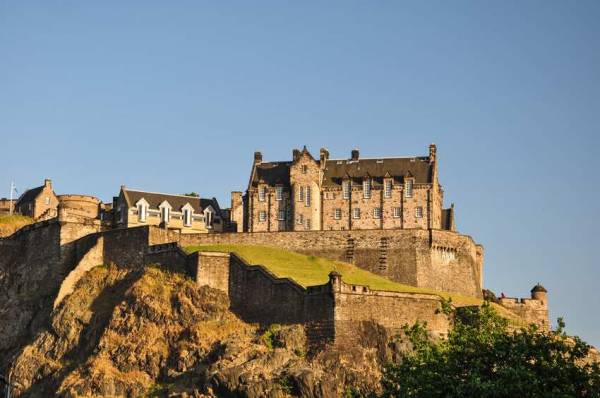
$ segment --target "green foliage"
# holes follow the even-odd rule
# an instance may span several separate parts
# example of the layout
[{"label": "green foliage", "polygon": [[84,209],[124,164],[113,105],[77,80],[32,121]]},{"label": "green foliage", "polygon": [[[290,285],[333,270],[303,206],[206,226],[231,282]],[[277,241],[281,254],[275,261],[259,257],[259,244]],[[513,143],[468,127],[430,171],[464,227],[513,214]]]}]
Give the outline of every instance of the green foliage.
[{"label": "green foliage", "polygon": [[182,195],[186,196],[195,197],[199,197],[201,196],[197,193],[195,192],[191,192],[189,193],[185,193]]},{"label": "green foliage", "polygon": [[524,397],[538,398],[600,397],[600,368],[598,364],[585,364],[584,360],[591,348],[577,337],[571,338],[564,333],[564,323],[559,318],[558,329],[554,332],[541,331],[534,326],[513,331],[508,330],[508,323],[487,303],[479,307],[462,309],[456,313],[456,322],[447,339],[435,342],[430,339],[424,325],[419,323],[405,328],[405,333],[413,347],[413,351],[405,356],[400,364],[390,364],[385,367],[383,382],[384,397],[406,398],[467,397],[495,398]]},{"label": "green foliage", "polygon": [[281,376],[277,381],[282,391],[287,394],[292,394],[294,388],[293,387],[293,383],[292,379],[288,376]]},{"label": "green foliage", "polygon": [[281,342],[280,338],[281,325],[277,324],[271,324],[263,333],[260,337],[260,341],[270,350],[277,348],[283,347],[283,343]]}]

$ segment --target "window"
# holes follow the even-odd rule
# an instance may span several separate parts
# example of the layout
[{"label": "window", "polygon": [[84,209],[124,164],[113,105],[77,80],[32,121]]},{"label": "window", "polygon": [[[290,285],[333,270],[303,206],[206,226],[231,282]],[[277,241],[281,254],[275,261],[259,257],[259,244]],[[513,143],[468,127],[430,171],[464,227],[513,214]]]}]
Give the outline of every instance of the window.
[{"label": "window", "polygon": [[213,218],[213,212],[208,209],[204,211],[205,217],[205,224],[207,228],[212,228]]},{"label": "window", "polygon": [[302,165],[301,170],[302,170],[302,174],[307,174],[308,167],[306,166],[308,165]]},{"label": "window", "polygon": [[339,220],[341,219],[341,210],[340,208],[336,208],[335,210],[334,208],[334,219]]},{"label": "window", "polygon": [[393,210],[393,217],[396,218],[400,218],[402,213],[402,211],[401,207],[395,207]]},{"label": "window", "polygon": [[139,204],[137,208],[138,210],[138,220],[141,222],[146,222],[147,218],[147,209],[145,205],[143,204]]},{"label": "window", "polygon": [[360,219],[361,215],[361,211],[360,208],[353,208],[353,218],[356,219]]},{"label": "window", "polygon": [[278,220],[280,221],[284,221],[286,217],[285,210],[279,210],[278,213]]},{"label": "window", "polygon": [[170,216],[170,209],[167,207],[162,207],[161,210],[161,214],[162,222],[167,223],[168,223]]},{"label": "window", "polygon": [[363,197],[368,199],[369,198],[371,197],[371,183],[370,179],[366,178],[368,179],[363,180]]},{"label": "window", "polygon": [[304,216],[301,214],[300,214],[297,219],[297,224],[301,225],[304,224]]},{"label": "window", "polygon": [[311,203],[311,188],[312,187],[308,186],[305,191],[305,203],[306,207],[310,207]]},{"label": "window", "polygon": [[276,200],[279,201],[283,200],[283,187],[279,186],[277,187],[276,188]]},{"label": "window", "polygon": [[420,207],[416,207],[415,212],[415,217],[418,218],[422,218],[423,216],[423,208],[419,206]]},{"label": "window", "polygon": [[385,181],[384,192],[384,197],[387,198],[391,198],[392,194],[392,180],[387,180]]},{"label": "window", "polygon": [[305,221],[305,228],[306,230],[310,230],[311,228],[311,221],[308,217]]},{"label": "window", "polygon": [[45,200],[45,204],[48,205],[50,204],[50,197],[46,197]]},{"label": "window", "polygon": [[412,197],[413,195],[413,181],[411,180],[407,180],[405,183],[405,197]]},{"label": "window", "polygon": [[262,222],[266,221],[267,216],[266,215],[266,211],[260,211],[259,214],[259,221]]},{"label": "window", "polygon": [[192,215],[190,209],[184,209],[183,214],[184,226],[191,226],[192,222]]},{"label": "window", "polygon": [[381,208],[377,207],[373,209],[373,217],[376,219],[380,219],[381,217]]},{"label": "window", "polygon": [[305,199],[304,188],[303,186],[300,186],[298,192],[298,201],[300,202],[304,202]]},{"label": "window", "polygon": [[351,182],[348,180],[342,182],[343,194],[343,199],[348,199],[350,198],[351,190]]},{"label": "window", "polygon": [[267,192],[267,188],[265,187],[260,187],[259,190],[259,201],[265,201],[266,196]]}]

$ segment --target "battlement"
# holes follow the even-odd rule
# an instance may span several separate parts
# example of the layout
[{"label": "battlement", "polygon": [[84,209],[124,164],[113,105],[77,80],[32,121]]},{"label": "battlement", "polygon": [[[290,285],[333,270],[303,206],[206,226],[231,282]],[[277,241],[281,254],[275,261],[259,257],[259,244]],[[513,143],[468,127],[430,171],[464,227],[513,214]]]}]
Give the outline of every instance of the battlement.
[{"label": "battlement", "polygon": [[546,290],[539,284],[532,289],[530,298],[514,298],[502,297],[497,300],[498,304],[512,311],[528,323],[532,323],[537,325],[544,330],[548,330],[550,327],[548,315],[548,306]]}]

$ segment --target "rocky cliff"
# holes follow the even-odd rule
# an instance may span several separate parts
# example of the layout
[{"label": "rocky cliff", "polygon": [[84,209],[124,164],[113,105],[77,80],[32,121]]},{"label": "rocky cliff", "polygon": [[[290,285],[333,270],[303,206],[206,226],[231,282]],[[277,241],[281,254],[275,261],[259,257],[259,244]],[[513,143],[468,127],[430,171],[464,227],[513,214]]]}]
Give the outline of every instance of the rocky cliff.
[{"label": "rocky cliff", "polygon": [[15,347],[1,351],[0,364],[6,373],[11,368],[14,381],[18,384],[16,395],[21,397],[78,396],[284,397],[288,396],[329,397],[349,396],[355,391],[369,392],[378,390],[381,364],[395,356],[402,347],[378,328],[366,323],[356,332],[362,336],[363,345],[340,350],[328,349],[315,355],[307,353],[303,327],[273,325],[266,327],[244,323],[229,310],[228,298],[224,293],[207,287],[199,287],[182,275],[155,267],[140,269],[124,269],[111,266],[99,266],[88,272],[55,310],[42,306],[37,310],[48,314],[37,314],[32,318],[44,320],[28,333],[17,333],[21,338],[14,341]]}]

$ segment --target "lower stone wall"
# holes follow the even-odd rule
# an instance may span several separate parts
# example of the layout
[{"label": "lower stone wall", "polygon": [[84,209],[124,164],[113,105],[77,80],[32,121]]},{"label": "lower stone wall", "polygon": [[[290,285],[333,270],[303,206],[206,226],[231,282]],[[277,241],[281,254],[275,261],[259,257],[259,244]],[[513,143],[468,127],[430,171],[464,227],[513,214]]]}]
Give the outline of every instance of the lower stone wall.
[{"label": "lower stone wall", "polygon": [[398,282],[414,286],[459,293],[472,296],[482,297],[483,248],[475,243],[471,237],[449,231],[414,229],[384,230],[328,231],[272,232],[242,233],[182,234],[153,227],[150,231],[150,241],[154,243],[177,242],[182,246],[222,244],[261,245],[281,248],[306,254],[324,257],[353,263],[360,267]]},{"label": "lower stone wall", "polygon": [[335,307],[334,311],[335,325],[335,338],[336,344],[349,345],[355,345],[360,343],[357,331],[360,324],[366,322],[373,322],[377,325],[384,328],[389,335],[400,334],[404,325],[412,325],[417,321],[426,322],[428,330],[435,336],[440,337],[446,335],[450,326],[449,317],[441,311],[441,300],[439,296],[426,294],[420,294],[380,291],[372,291],[366,286],[345,284],[339,276],[331,279],[332,288],[335,293]]},{"label": "lower stone wall", "polygon": [[534,324],[539,326],[543,330],[549,330],[550,328],[547,302],[530,298],[501,298],[499,300],[499,304],[510,310],[521,318],[528,324]]},{"label": "lower stone wall", "polygon": [[427,322],[428,328],[434,335],[443,335],[447,333],[450,323],[447,315],[441,313],[441,298],[434,295],[376,291],[372,291],[366,286],[345,284],[339,274],[332,273],[327,284],[305,288],[286,278],[278,278],[261,266],[249,265],[233,254],[204,252],[197,255],[197,282],[228,292],[232,310],[246,321],[264,324],[304,324],[309,344],[312,350],[321,348],[327,344],[352,345],[361,343],[356,331],[366,322],[386,330],[389,335],[399,333],[404,325],[413,325],[417,320]]}]

